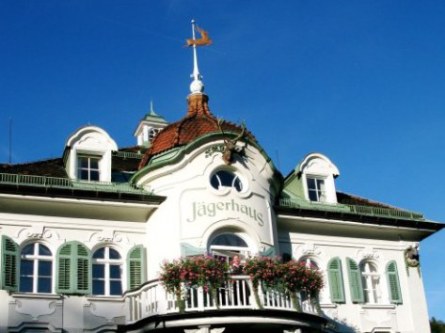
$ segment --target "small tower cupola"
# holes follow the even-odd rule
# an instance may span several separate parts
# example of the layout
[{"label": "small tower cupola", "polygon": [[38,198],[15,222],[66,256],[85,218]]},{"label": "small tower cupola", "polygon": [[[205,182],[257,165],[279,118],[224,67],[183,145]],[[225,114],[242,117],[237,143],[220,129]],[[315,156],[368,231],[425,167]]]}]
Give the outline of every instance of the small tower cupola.
[{"label": "small tower cupola", "polygon": [[151,100],[150,105],[150,109],[149,111],[140,122],[138,126],[135,131],[134,135],[137,139],[137,145],[140,146],[150,147],[154,138],[164,127],[168,125],[168,123],[163,117],[159,115],[154,111],[153,103]]}]

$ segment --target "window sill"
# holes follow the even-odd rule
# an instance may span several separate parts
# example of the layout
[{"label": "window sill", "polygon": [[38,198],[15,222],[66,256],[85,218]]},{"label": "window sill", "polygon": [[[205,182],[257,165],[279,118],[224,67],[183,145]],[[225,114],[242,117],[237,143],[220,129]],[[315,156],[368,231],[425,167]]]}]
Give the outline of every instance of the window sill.
[{"label": "window sill", "polygon": [[338,304],[330,303],[323,303],[325,304],[320,304],[320,307],[323,309],[330,309],[337,308],[338,306]]},{"label": "window sill", "polygon": [[15,298],[32,299],[50,299],[52,300],[57,299],[55,300],[64,298],[62,297],[64,296],[55,294],[37,293],[12,293],[11,296]]},{"label": "window sill", "polygon": [[396,307],[396,305],[394,304],[362,304],[362,309],[395,309]]},{"label": "window sill", "polygon": [[99,296],[87,296],[87,300],[89,301],[104,302],[124,302],[124,298],[121,295],[117,296],[101,296],[97,295]]}]

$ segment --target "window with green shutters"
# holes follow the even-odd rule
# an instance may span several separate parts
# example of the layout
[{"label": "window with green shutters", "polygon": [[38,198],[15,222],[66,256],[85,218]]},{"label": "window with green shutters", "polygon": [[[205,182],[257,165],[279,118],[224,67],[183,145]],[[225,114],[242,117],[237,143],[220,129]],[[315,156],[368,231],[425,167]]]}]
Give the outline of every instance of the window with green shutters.
[{"label": "window with green shutters", "polygon": [[333,258],[328,264],[328,280],[331,298],[331,302],[336,303],[345,303],[343,280],[341,261],[339,258]]},{"label": "window with green shutters", "polygon": [[364,297],[362,281],[361,273],[359,267],[355,261],[349,258],[347,258],[347,263],[349,283],[351,294],[351,299],[353,303],[364,303]]},{"label": "window with green shutters", "polygon": [[140,286],[146,280],[145,271],[145,250],[143,246],[139,245],[130,250],[128,254],[127,260],[128,268],[127,266],[128,277],[127,282],[128,280],[128,289],[131,290],[136,288]]},{"label": "window with green shutters", "polygon": [[391,261],[387,266],[386,272],[387,276],[388,286],[389,290],[390,302],[394,304],[402,304],[402,298],[401,291],[398,274],[396,262],[395,261]]},{"label": "window with green shutters", "polygon": [[57,270],[58,274],[57,279],[57,292],[65,294],[88,294],[91,292],[90,283],[90,252],[84,245],[78,242],[69,242],[61,247],[58,252],[57,259]]},{"label": "window with green shutters", "polygon": [[2,256],[1,260],[2,264],[1,269],[2,269],[1,278],[1,288],[10,291],[17,291],[18,287],[19,267],[19,248],[17,244],[10,238],[4,235],[3,235],[1,239],[1,243]]}]

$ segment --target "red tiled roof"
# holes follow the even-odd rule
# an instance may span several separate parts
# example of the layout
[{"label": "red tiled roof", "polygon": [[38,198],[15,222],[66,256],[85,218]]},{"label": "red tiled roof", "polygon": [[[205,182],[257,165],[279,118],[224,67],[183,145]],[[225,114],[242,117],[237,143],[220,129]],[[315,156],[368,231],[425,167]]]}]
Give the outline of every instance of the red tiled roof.
[{"label": "red tiled roof", "polygon": [[55,158],[46,160],[20,164],[0,164],[0,173],[5,173],[26,175],[30,175],[51,177],[68,178],[64,167],[62,158]]},{"label": "red tiled roof", "polygon": [[354,195],[352,195],[342,192],[337,192],[337,199],[338,203],[343,204],[352,205],[367,206],[385,208],[393,209],[397,209],[396,207],[386,204],[359,197]]},{"label": "red tiled roof", "polygon": [[[152,145],[143,158],[140,165],[141,168],[146,165],[151,158],[153,156],[173,148],[187,144],[204,135],[211,133],[221,133],[221,128],[223,132],[241,133],[243,129],[239,126],[229,122],[225,121],[218,122],[217,118],[211,113],[208,107],[208,97],[203,94],[198,94],[194,95],[190,95],[188,99],[188,111],[186,116],[179,121],[171,124],[162,129],[154,139]],[[255,137],[250,132],[246,130],[244,135],[256,143]]]}]

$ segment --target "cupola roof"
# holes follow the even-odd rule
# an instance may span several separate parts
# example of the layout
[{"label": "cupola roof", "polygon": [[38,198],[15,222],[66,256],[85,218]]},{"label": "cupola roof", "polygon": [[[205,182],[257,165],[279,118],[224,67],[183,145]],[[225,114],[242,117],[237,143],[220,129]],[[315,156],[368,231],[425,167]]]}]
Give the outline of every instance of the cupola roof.
[{"label": "cupola roof", "polygon": [[[180,120],[164,127],[157,135],[154,139],[151,146],[146,152],[140,164],[140,168],[144,167],[150,160],[154,156],[174,148],[185,145],[200,137],[213,133],[219,133],[223,136],[229,133],[236,135],[242,133],[244,137],[257,144],[256,140],[252,134],[243,127],[227,121],[217,119],[210,111],[208,104],[209,97],[204,92],[204,84],[198,68],[198,60],[196,48],[199,45],[208,45],[212,42],[208,37],[207,32],[195,26],[195,21],[192,19],[192,28],[193,38],[186,41],[187,45],[193,47],[193,72],[191,76],[192,80],[190,87],[190,93],[187,99],[188,107],[186,116]],[[196,39],[195,34],[196,29],[201,35],[201,39]]]},{"label": "cupola roof", "polygon": [[229,133],[234,134],[239,134],[244,131],[243,135],[251,141],[257,143],[253,135],[241,126],[235,124],[224,120],[218,120],[210,111],[208,105],[208,96],[204,94],[195,94],[188,95],[188,108],[186,116],[180,120],[169,125],[162,129],[154,139],[151,146],[147,151],[141,162],[140,167],[144,167],[153,156],[177,147],[185,145],[200,137],[213,133],[220,133],[222,136]]}]

